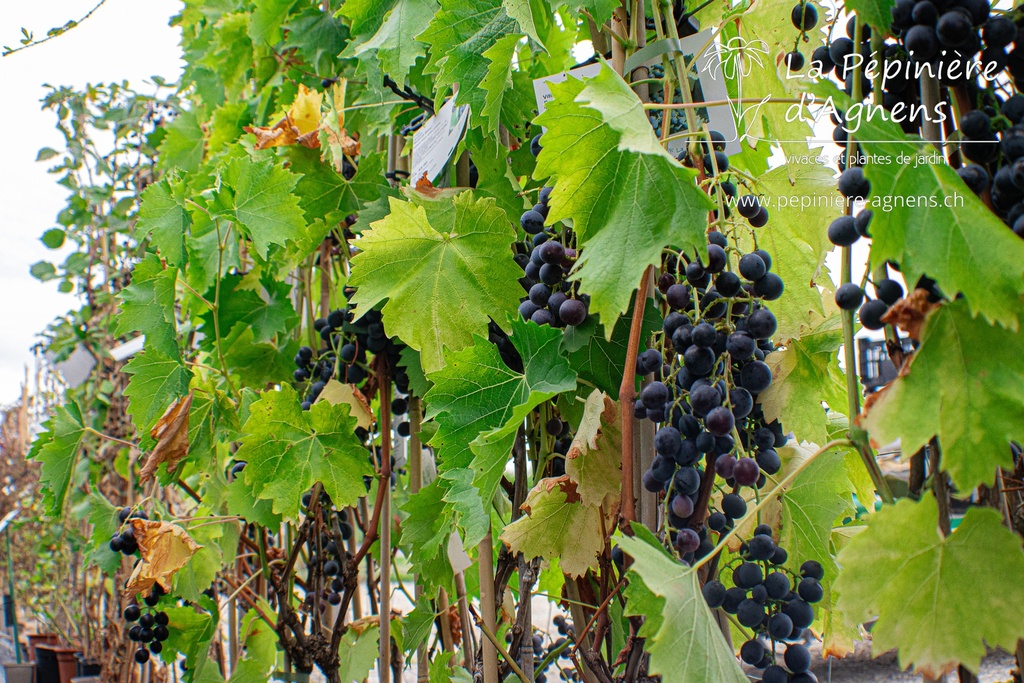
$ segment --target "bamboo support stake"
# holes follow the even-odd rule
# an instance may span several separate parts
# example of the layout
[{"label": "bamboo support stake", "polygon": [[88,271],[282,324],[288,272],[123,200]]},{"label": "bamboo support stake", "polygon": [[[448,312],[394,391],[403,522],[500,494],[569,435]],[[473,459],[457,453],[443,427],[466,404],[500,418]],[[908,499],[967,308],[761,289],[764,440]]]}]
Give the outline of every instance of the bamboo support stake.
[{"label": "bamboo support stake", "polygon": [[[478,564],[480,591],[481,614],[483,623],[490,633],[496,633],[496,615],[494,589],[493,543],[491,530],[489,529],[478,547]],[[500,683],[498,672],[497,651],[492,643],[485,639],[481,644],[483,675],[483,683]]]},{"label": "bamboo support stake", "polygon": [[[408,414],[410,426],[410,433],[408,450],[409,454],[410,488],[412,494],[417,493],[422,487],[422,445],[420,439],[421,415],[420,400],[410,393],[408,401]],[[418,683],[427,683],[429,675],[429,662],[427,658],[427,649],[425,643],[421,643],[417,650],[417,677]],[[423,595],[423,588],[417,576],[415,582],[415,598],[418,605]]]},{"label": "bamboo support stake", "polygon": [[454,576],[457,598],[458,609],[462,626],[463,665],[471,674],[475,673],[475,661],[472,634],[472,623],[468,607],[468,599],[465,581],[463,572],[459,572]]},{"label": "bamboo support stake", "polygon": [[391,488],[390,473],[391,443],[390,378],[388,372],[381,373],[380,397],[381,468],[383,475],[377,485],[385,487],[379,519],[380,529],[380,580],[379,589],[380,611],[380,644],[379,677],[380,683],[389,683],[391,674],[392,649],[391,644],[390,616],[391,570]]}]

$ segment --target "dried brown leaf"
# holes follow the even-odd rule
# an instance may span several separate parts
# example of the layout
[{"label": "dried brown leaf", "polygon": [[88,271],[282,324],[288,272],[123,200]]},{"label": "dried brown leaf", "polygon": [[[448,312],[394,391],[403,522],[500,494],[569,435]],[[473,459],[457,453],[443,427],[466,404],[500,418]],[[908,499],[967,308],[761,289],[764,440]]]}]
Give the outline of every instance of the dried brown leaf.
[{"label": "dried brown leaf", "polygon": [[186,396],[172,402],[165,412],[150,431],[150,436],[157,442],[140,472],[140,482],[145,483],[154,477],[160,464],[165,463],[167,472],[173,471],[181,460],[189,454],[189,415],[194,393],[190,392]]},{"label": "dried brown leaf", "polygon": [[202,546],[198,545],[182,527],[165,521],[152,521],[140,519],[131,519],[130,524],[140,551],[141,560],[136,566],[124,589],[124,595],[129,600],[133,600],[140,592],[144,597],[150,594],[154,585],[159,585],[166,593],[171,591],[171,580],[176,572],[180,570]]},{"label": "dried brown leaf", "polygon": [[928,313],[940,304],[928,301],[928,291],[923,289],[915,289],[907,297],[896,302],[890,308],[882,318],[883,322],[894,325],[906,331],[909,337],[915,340],[919,340],[920,330]]}]

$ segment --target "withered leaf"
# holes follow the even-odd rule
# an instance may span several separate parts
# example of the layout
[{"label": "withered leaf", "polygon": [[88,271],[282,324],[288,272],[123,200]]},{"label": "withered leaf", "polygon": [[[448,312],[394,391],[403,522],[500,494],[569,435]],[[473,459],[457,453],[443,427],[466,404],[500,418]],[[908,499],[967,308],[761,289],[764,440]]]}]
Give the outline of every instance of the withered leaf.
[{"label": "withered leaf", "polygon": [[182,527],[165,521],[154,521],[138,519],[131,519],[130,524],[142,558],[135,568],[125,587],[124,594],[127,599],[132,600],[140,593],[145,597],[151,593],[153,586],[158,584],[167,593],[171,590],[171,580],[176,572],[180,570],[202,546],[196,543]]},{"label": "withered leaf", "polygon": [[140,472],[140,481],[144,483],[152,479],[161,463],[166,463],[166,471],[171,472],[189,453],[189,416],[194,392],[190,391],[187,395],[172,402],[165,412],[150,431],[150,436],[157,442]]}]

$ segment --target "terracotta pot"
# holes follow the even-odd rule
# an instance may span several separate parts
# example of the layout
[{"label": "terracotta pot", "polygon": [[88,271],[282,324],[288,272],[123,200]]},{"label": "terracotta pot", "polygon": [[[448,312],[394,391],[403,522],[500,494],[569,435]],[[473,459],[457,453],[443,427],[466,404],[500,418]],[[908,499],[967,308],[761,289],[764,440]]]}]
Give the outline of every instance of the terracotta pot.
[{"label": "terracotta pot", "polygon": [[31,663],[16,664],[12,663],[4,664],[4,673],[6,683],[35,683],[35,665]]},{"label": "terracotta pot", "polygon": [[60,679],[60,683],[71,683],[71,679],[77,677],[78,667],[78,663],[76,655],[80,655],[81,651],[71,648],[58,648],[56,652]]},{"label": "terracotta pot", "polygon": [[35,647],[40,644],[59,645],[59,635],[52,633],[27,634],[28,644],[28,655],[31,662],[36,662],[36,656]]},{"label": "terracotta pot", "polygon": [[71,679],[77,675],[77,663],[76,654],[81,654],[79,649],[46,644],[37,646],[38,668],[38,683],[70,683]]}]

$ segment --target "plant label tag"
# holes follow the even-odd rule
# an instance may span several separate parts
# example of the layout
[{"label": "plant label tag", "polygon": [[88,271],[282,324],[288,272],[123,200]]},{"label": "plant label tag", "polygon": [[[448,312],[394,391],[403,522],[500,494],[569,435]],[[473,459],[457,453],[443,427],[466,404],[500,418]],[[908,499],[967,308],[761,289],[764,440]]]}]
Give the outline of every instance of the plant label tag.
[{"label": "plant label tag", "polygon": [[451,97],[432,118],[431,116],[413,136],[412,168],[410,181],[414,185],[425,176],[432,184],[445,168],[457,146],[465,130],[469,114],[469,105],[454,107],[454,101]]}]

